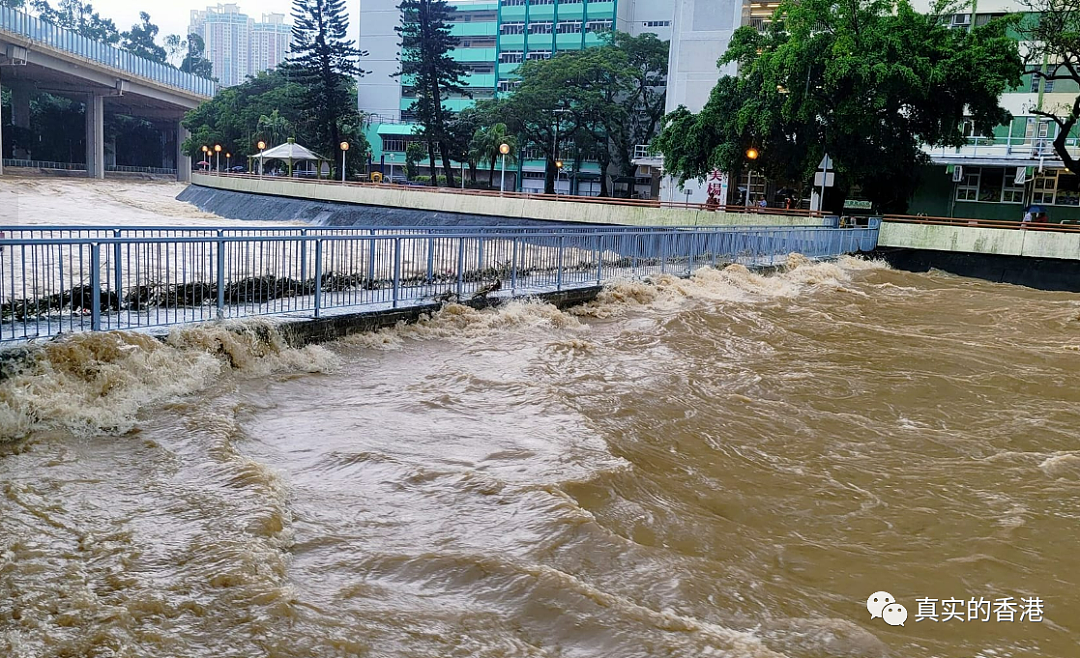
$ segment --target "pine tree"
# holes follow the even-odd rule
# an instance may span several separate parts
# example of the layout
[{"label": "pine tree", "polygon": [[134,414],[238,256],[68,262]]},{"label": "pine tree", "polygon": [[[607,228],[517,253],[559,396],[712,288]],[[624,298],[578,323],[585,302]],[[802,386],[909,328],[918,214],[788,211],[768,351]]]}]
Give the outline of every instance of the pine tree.
[{"label": "pine tree", "polygon": [[401,37],[401,69],[398,74],[404,77],[404,83],[415,90],[416,99],[411,108],[422,128],[421,136],[428,146],[432,185],[437,185],[436,164],[436,150],[442,154],[444,172],[448,186],[454,187],[450,132],[448,127],[450,111],[443,103],[451,94],[468,96],[463,79],[466,73],[465,67],[450,56],[458,41],[450,33],[450,24],[456,9],[443,0],[402,0],[399,6],[402,16],[402,25],[395,29]]},{"label": "pine tree", "polygon": [[359,59],[367,54],[357,49],[354,41],[347,39],[348,21],[345,0],[294,0],[292,14],[294,21],[292,36],[292,52],[282,68],[292,81],[299,84],[304,91],[300,109],[308,129],[304,132],[314,137],[313,148],[336,164],[343,124],[356,122],[358,115],[353,79],[364,74],[359,65]]}]

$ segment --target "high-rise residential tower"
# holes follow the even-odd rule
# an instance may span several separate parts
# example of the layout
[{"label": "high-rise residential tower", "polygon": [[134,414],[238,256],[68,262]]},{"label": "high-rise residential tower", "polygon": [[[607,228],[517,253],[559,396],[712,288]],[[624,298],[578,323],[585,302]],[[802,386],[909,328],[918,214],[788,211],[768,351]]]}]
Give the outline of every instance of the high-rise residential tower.
[{"label": "high-rise residential tower", "polygon": [[247,77],[275,67],[284,60],[290,43],[291,27],[284,23],[284,14],[264,14],[260,23],[241,12],[237,4],[220,4],[202,11],[193,10],[191,14],[189,32],[199,35],[205,43],[205,55],[213,64],[213,75],[223,87],[242,83]]}]

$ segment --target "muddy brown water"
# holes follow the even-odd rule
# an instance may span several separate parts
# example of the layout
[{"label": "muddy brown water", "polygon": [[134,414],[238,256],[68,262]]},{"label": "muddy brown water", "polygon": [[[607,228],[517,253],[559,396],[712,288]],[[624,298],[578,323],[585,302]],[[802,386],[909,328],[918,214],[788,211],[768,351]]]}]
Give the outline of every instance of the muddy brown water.
[{"label": "muddy brown water", "polygon": [[[201,328],[175,332],[165,344],[131,334],[86,336],[54,346],[30,371],[0,384],[0,557],[0,655],[13,657],[608,656],[1063,658],[1080,655],[1080,388],[1080,298],[844,259],[837,264],[794,262],[791,270],[765,278],[738,268],[700,271],[693,279],[616,285],[589,307],[566,311],[522,302],[484,313],[455,306],[420,324],[296,351],[258,338],[266,332]],[[966,601],[1041,598],[1042,621],[966,620]],[[904,627],[871,618],[865,598],[879,589],[890,592],[910,613]],[[964,600],[965,621],[916,621],[919,599]]]}]

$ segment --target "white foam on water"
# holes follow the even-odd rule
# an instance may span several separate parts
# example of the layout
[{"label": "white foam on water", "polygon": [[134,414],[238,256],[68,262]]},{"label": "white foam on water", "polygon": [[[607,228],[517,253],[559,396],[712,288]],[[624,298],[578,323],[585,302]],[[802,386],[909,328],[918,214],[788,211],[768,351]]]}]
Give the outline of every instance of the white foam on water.
[{"label": "white foam on water", "polygon": [[299,350],[289,348],[269,320],[257,319],[175,329],[164,342],[145,334],[130,332],[78,333],[44,344],[12,375],[0,382],[0,440],[22,437],[35,430],[62,429],[84,436],[100,432],[125,433],[134,427],[138,412],[144,407],[209,388],[230,370],[245,376],[258,377],[285,370],[312,372],[333,369],[338,359],[326,349],[313,345]]}]

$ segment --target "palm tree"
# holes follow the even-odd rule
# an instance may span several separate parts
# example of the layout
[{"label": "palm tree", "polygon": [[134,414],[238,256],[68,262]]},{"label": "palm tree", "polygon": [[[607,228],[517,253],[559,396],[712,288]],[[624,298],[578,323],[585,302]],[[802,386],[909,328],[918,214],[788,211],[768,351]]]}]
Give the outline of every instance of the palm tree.
[{"label": "palm tree", "polygon": [[291,124],[288,119],[280,115],[279,111],[276,109],[269,115],[261,115],[258,120],[257,125],[258,132],[266,138],[271,145],[277,145],[283,143],[290,135],[293,129]]},{"label": "palm tree", "polygon": [[[501,155],[500,147],[504,142],[510,146],[511,154],[516,153],[517,141],[515,136],[508,134],[507,126],[503,123],[497,123],[487,128],[481,128],[477,130],[470,145],[470,151],[479,162],[489,162],[489,184],[494,185],[494,175],[497,162]],[[513,161],[513,155],[509,158]]]}]

